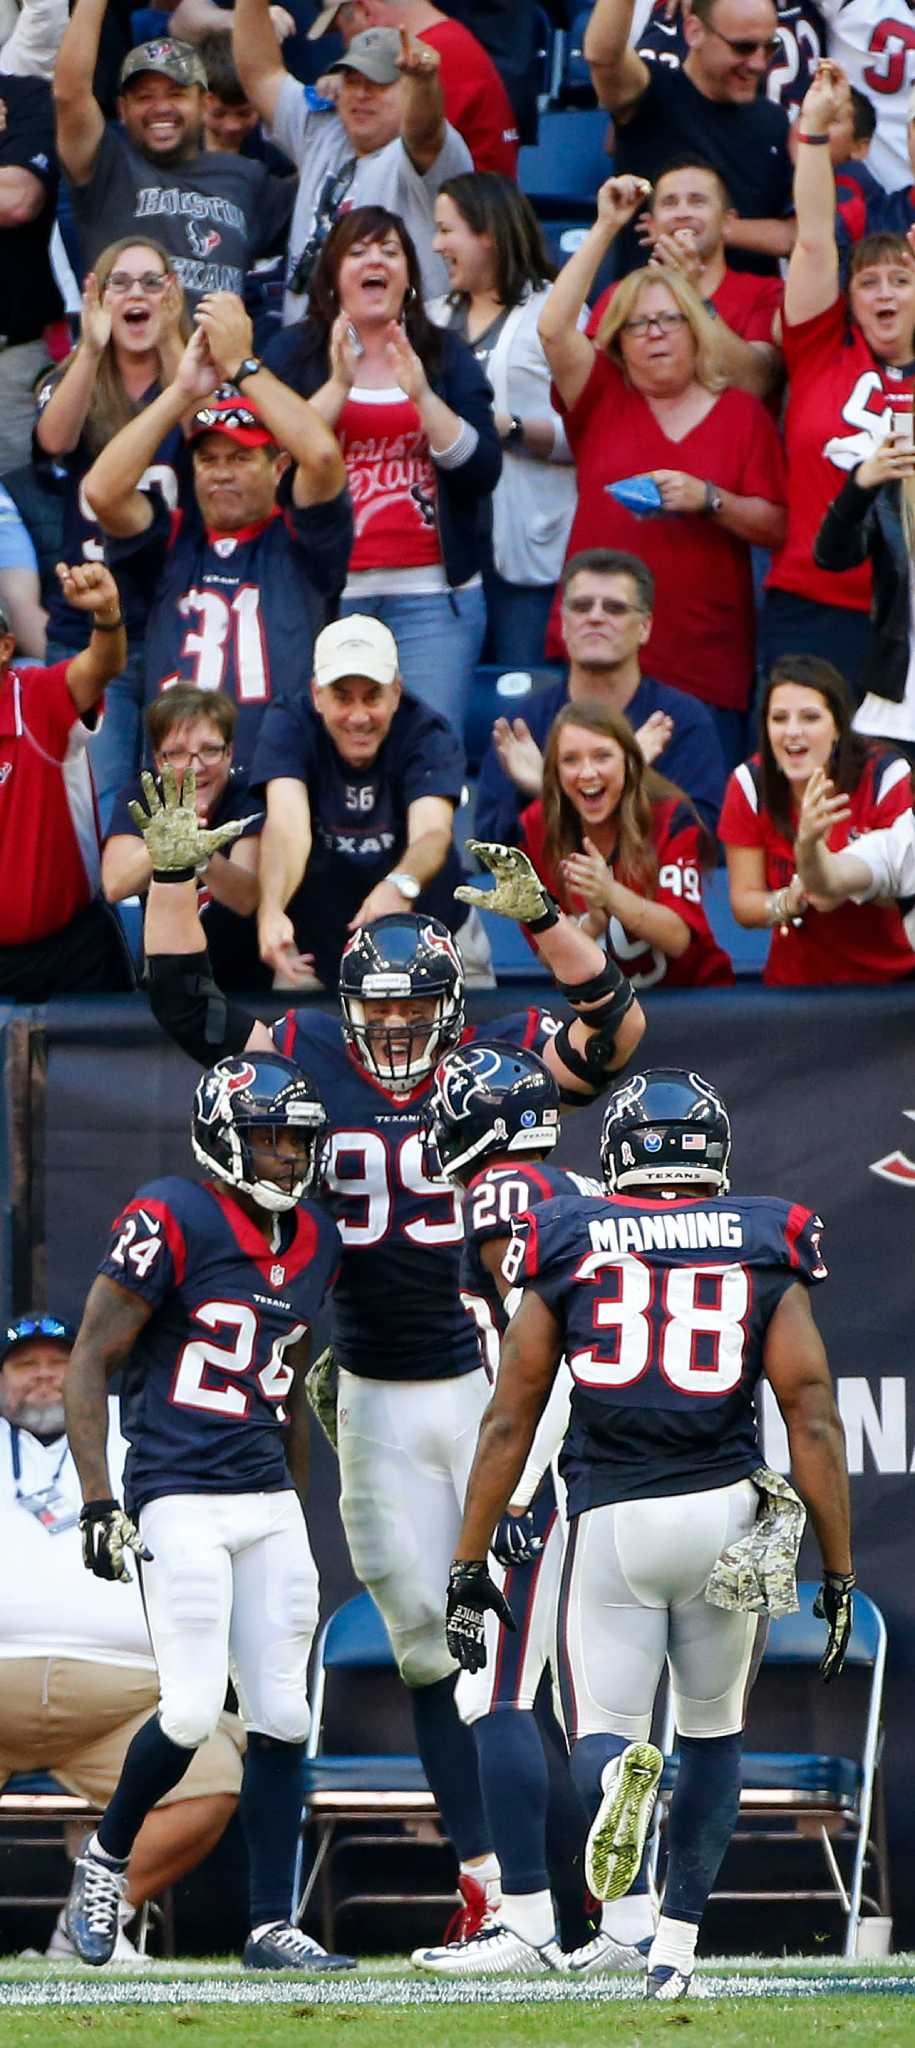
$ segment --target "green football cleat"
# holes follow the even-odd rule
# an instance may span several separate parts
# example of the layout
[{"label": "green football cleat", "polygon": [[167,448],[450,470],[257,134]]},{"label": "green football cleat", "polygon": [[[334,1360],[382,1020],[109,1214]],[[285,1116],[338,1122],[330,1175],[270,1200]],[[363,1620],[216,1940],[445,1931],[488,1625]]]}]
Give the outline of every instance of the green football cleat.
[{"label": "green football cleat", "polygon": [[587,1839],[585,1854],[585,1876],[592,1893],[604,1902],[619,1899],[630,1889],[639,1869],[663,1766],[663,1755],[653,1744],[631,1744],[605,1768],[603,1776],[603,1797]]}]

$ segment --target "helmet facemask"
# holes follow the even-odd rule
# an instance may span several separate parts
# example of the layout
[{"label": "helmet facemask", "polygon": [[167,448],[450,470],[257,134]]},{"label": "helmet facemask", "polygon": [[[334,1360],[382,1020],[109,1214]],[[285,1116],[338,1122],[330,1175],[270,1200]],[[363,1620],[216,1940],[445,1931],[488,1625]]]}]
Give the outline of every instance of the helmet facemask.
[{"label": "helmet facemask", "polygon": [[[288,1062],[272,1055],[260,1060],[255,1054],[252,1060],[237,1059],[218,1064],[199,1083],[191,1129],[192,1150],[199,1163],[227,1185],[249,1196],[258,1207],[273,1215],[294,1209],[314,1185],[319,1173],[327,1116],[309,1081]],[[274,1145],[275,1174],[264,1175],[264,1162],[255,1158],[254,1147],[259,1139]],[[275,1150],[279,1133],[292,1131],[299,1141],[295,1153],[284,1155]],[[255,1090],[266,1067],[266,1100],[258,1103]]]}]

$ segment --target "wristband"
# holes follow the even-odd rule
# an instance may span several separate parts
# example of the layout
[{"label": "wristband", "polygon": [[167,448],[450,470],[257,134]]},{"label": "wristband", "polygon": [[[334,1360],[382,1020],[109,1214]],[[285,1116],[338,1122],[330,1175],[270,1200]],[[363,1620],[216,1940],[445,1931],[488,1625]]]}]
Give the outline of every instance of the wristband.
[{"label": "wristband", "polygon": [[176,884],[196,879],[197,870],[193,865],[180,870],[159,871],[153,870],[152,879],[158,883],[165,884]]},{"label": "wristband", "polygon": [[811,134],[803,132],[798,128],[796,132],[798,141],[809,146],[827,146],[830,139],[828,133],[816,134]]},{"label": "wristband", "polygon": [[558,923],[560,913],[558,904],[551,896],[547,896],[547,908],[537,918],[524,920],[525,927],[530,933],[537,935],[552,928]]},{"label": "wristband", "polygon": [[123,616],[121,613],[116,620],[109,622],[102,622],[93,615],[93,630],[100,632],[114,632],[119,631],[123,628],[124,622]]}]

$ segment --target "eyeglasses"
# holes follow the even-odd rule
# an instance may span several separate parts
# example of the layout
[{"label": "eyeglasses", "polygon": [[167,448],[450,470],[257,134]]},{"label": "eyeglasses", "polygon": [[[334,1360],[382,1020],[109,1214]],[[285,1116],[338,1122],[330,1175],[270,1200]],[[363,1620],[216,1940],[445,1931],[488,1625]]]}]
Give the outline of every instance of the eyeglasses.
[{"label": "eyeglasses", "polygon": [[3,1347],[7,1348],[22,1341],[38,1336],[72,1342],[74,1333],[71,1326],[49,1315],[36,1316],[24,1316],[7,1326],[3,1334]]},{"label": "eyeglasses", "polygon": [[125,295],[138,285],[145,293],[157,295],[163,291],[170,280],[169,273],[157,273],[147,272],[138,277],[122,272],[114,272],[109,275],[104,288],[117,295]]},{"label": "eyeglasses", "polygon": [[582,617],[588,616],[597,605],[604,615],[614,618],[621,618],[630,613],[639,613],[643,610],[641,606],[611,597],[593,598],[580,597],[564,600],[563,609],[575,616]]},{"label": "eyeglasses", "polygon": [[185,767],[191,762],[196,760],[205,765],[213,765],[223,758],[227,751],[227,742],[221,743],[208,743],[195,750],[181,747],[160,750],[159,758],[176,768]]},{"label": "eyeglasses", "polygon": [[686,323],[686,316],[680,312],[669,311],[654,315],[636,316],[622,323],[623,331],[639,337],[646,335],[653,328],[661,333],[672,333],[680,326]]},{"label": "eyeglasses", "polygon": [[730,48],[735,55],[744,58],[750,58],[759,50],[770,63],[782,52],[783,42],[780,35],[776,34],[768,38],[731,38],[715,28],[711,22],[706,21],[702,25]]}]

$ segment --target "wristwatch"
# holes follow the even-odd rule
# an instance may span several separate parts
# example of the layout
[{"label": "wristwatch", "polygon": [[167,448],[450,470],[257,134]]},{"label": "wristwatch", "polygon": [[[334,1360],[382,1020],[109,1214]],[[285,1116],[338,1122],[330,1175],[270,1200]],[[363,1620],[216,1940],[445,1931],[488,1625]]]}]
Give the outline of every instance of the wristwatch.
[{"label": "wristwatch", "polygon": [[522,443],[524,434],[524,421],[517,415],[511,415],[508,432],[503,436],[502,445],[509,448],[518,446]]},{"label": "wristwatch", "polygon": [[417,879],[405,871],[394,871],[388,875],[387,879],[407,901],[412,903],[417,900],[421,892],[421,885]]},{"label": "wristwatch", "polygon": [[723,505],[723,496],[720,490],[710,482],[705,482],[705,501],[703,509],[706,514],[711,516],[721,512]]},{"label": "wristwatch", "polygon": [[261,360],[255,356],[244,358],[229,381],[238,388],[245,378],[258,372],[264,367]]}]

